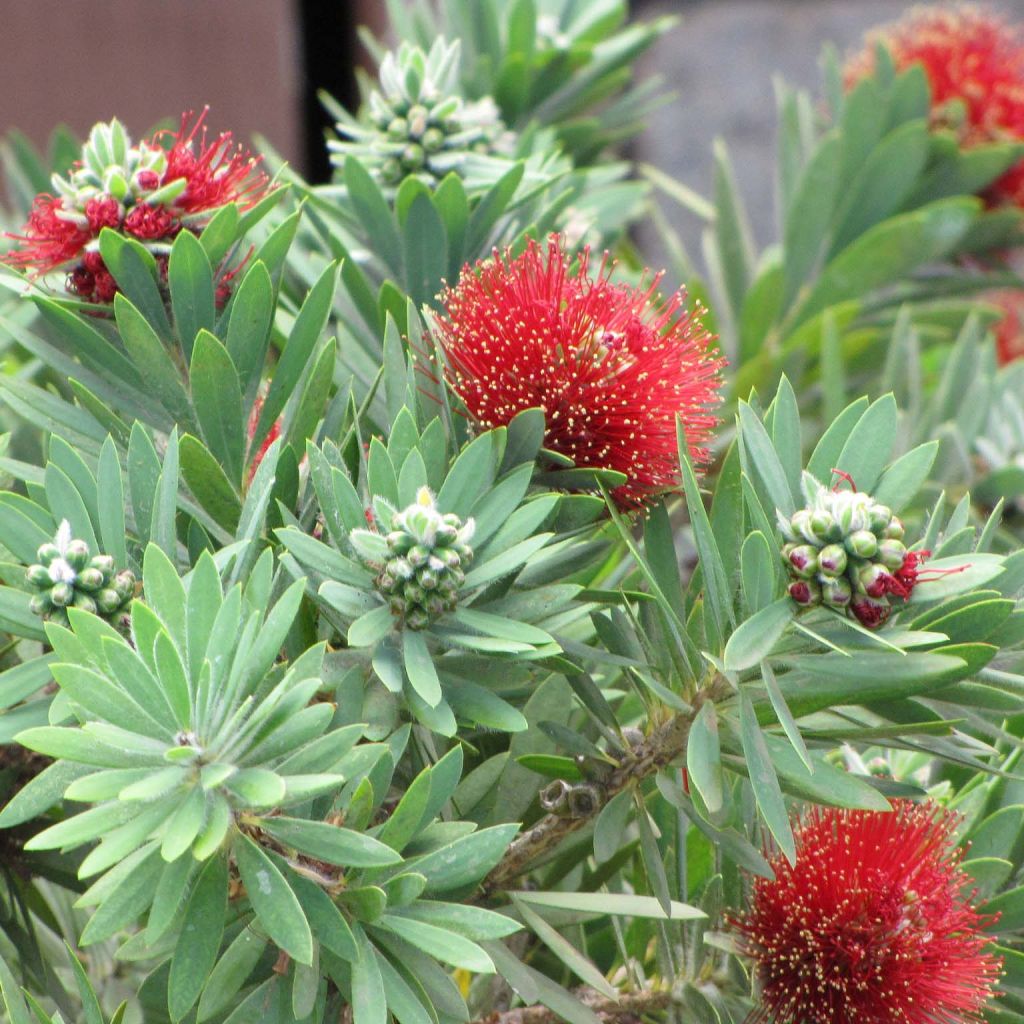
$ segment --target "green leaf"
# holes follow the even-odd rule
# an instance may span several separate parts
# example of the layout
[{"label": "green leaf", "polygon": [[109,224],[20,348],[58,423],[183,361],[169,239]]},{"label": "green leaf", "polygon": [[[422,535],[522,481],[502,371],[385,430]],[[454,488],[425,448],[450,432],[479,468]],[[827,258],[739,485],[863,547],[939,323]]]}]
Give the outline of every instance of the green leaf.
[{"label": "green leaf", "polygon": [[503,943],[492,943],[485,946],[492,958],[498,971],[527,1005],[540,1002],[551,1010],[558,1020],[574,1024],[601,1024],[601,1018],[561,986],[552,981],[544,974],[522,963]]},{"label": "green leaf", "polygon": [[402,631],[403,662],[406,674],[413,689],[430,707],[435,707],[441,702],[442,696],[441,686],[437,671],[425,639],[421,633],[407,629]]},{"label": "green leaf", "polygon": [[586,957],[579,952],[571,943],[525,902],[513,896],[513,903],[519,911],[524,922],[575,976],[610,999],[617,1000],[618,992],[607,980],[602,972]]},{"label": "green leaf", "polygon": [[313,955],[312,937],[308,922],[294,893],[279,870],[265,853],[246,836],[238,834],[233,845],[236,862],[249,899],[260,922],[274,942],[300,963],[311,964]]},{"label": "green leaf", "polygon": [[378,186],[359,160],[350,155],[344,163],[343,176],[355,214],[360,220],[368,238],[372,239],[378,253],[392,273],[398,275],[402,269],[401,244],[394,216]]},{"label": "green leaf", "polygon": [[171,961],[168,989],[168,1009],[173,1020],[181,1020],[193,1006],[199,997],[214,966],[221,943],[228,903],[228,869],[226,857],[214,857],[205,865],[196,882],[184,913],[182,927]]},{"label": "green leaf", "polygon": [[441,511],[454,513],[462,517],[468,516],[476,499],[492,485],[496,468],[496,453],[502,442],[505,431],[488,431],[472,441],[459,455],[452,466],[437,496],[437,505]]},{"label": "green leaf", "polygon": [[97,469],[98,524],[100,533],[101,550],[113,558],[117,567],[127,567],[128,561],[125,534],[125,502],[124,485],[117,450],[112,438],[108,437],[101,448]]},{"label": "green leaf", "polygon": [[744,599],[749,613],[757,613],[770,605],[776,595],[776,565],[778,558],[764,533],[759,530],[755,530],[748,534],[743,543],[740,554],[740,568]]},{"label": "green leaf", "polygon": [[611,892],[567,892],[517,891],[511,894],[520,902],[577,912],[666,920],[699,920],[707,917],[704,911],[684,903],[672,901],[668,914],[655,897]]},{"label": "green leaf", "polygon": [[838,190],[842,141],[837,132],[832,132],[824,137],[800,176],[786,219],[784,233],[784,286],[783,309],[788,308],[800,291],[813,279],[827,242],[827,234],[832,217]]},{"label": "green leaf", "polygon": [[387,1024],[387,1005],[383,980],[374,949],[362,928],[357,924],[352,927],[359,954],[358,959],[353,962],[351,970],[351,998],[354,1024]]},{"label": "green leaf", "polygon": [[262,956],[268,942],[251,928],[247,926],[237,935],[214,968],[204,989],[197,1011],[197,1021],[204,1022],[229,1007]]},{"label": "green leaf", "polygon": [[261,377],[270,337],[274,308],[274,288],[266,265],[257,260],[246,272],[236,292],[229,316],[225,345],[232,362],[237,369],[239,383],[245,408],[250,408],[255,398]]},{"label": "green leaf", "polygon": [[494,964],[488,955],[474,942],[446,929],[404,916],[400,917],[385,914],[375,923],[375,927],[381,927],[398,935],[406,941],[439,960],[454,967],[479,973],[494,973]]},{"label": "green leaf", "polygon": [[717,717],[714,704],[710,701],[704,701],[692,724],[687,742],[686,757],[687,769],[691,783],[696,789],[708,810],[713,815],[718,813],[723,805],[723,783]]},{"label": "green leaf", "polygon": [[310,821],[286,817],[274,817],[261,820],[261,827],[284,844],[295,848],[306,855],[331,864],[348,867],[381,867],[401,863],[401,857],[388,845],[366,834],[324,822]]},{"label": "green leaf", "polygon": [[180,440],[179,455],[182,476],[196,500],[206,513],[233,536],[237,528],[242,506],[234,484],[229,479],[221,465],[201,442],[190,434],[184,434]]},{"label": "green leaf", "polygon": [[980,201],[974,198],[956,197],[931,203],[912,212],[897,215],[871,228],[832,260],[807,298],[798,306],[796,319],[790,326],[794,328],[825,308],[862,295],[900,279],[919,266],[939,260],[955,249],[980,211]]},{"label": "green leaf", "polygon": [[[407,292],[414,303],[418,306],[431,301],[439,290],[446,271],[448,246],[444,224],[426,188],[421,185],[424,190],[417,195],[406,213],[402,227],[402,238],[406,272],[405,277]],[[406,182],[417,180],[407,177]]]},{"label": "green leaf", "polygon": [[183,385],[180,372],[150,324],[142,314],[120,291],[115,297],[114,306],[117,323],[124,345],[147,389],[178,425],[198,434],[198,429],[190,401]]},{"label": "green leaf", "polygon": [[920,582],[914,589],[907,603],[915,604],[939,600],[977,588],[1003,573],[1003,560],[1000,555],[977,553],[961,556],[957,555],[926,561],[929,578]]},{"label": "green leaf", "polygon": [[518,831],[519,825],[512,824],[494,826],[457,839],[420,859],[409,862],[409,868],[427,878],[427,892],[448,892],[479,881],[496,865]]},{"label": "green leaf", "polygon": [[738,314],[752,275],[753,247],[749,228],[733,170],[724,142],[719,139],[714,142],[715,218],[715,237],[727,294],[732,308]]},{"label": "green leaf", "polygon": [[746,402],[740,402],[738,416],[744,469],[751,478],[760,481],[772,507],[769,511],[777,509],[789,517],[796,509],[794,496],[784,469],[770,437],[759,417]]},{"label": "green leaf", "polygon": [[881,397],[869,406],[852,429],[833,467],[850,474],[857,490],[873,492],[884,467],[888,461],[896,438],[898,414],[894,396],[890,393]]},{"label": "green leaf", "polygon": [[192,358],[194,340],[201,330],[213,332],[216,317],[212,266],[201,242],[190,230],[179,233],[172,245],[168,265],[168,282],[177,334],[186,358]]},{"label": "green leaf", "polygon": [[790,863],[795,863],[795,844],[785,804],[774,767],[749,697],[744,691],[740,692],[740,735],[748,773],[755,800],[769,830]]},{"label": "green leaf", "polygon": [[314,356],[319,338],[325,326],[333,304],[338,278],[338,265],[333,263],[326,267],[309,292],[303,302],[277,365],[255,429],[250,439],[251,449],[257,451],[296,388],[309,362]]},{"label": "green leaf", "polygon": [[752,667],[765,659],[772,651],[795,615],[796,607],[791,599],[784,597],[763,608],[738,626],[725,647],[724,663],[727,670],[739,672]]},{"label": "green leaf", "polygon": [[908,122],[894,129],[875,147],[846,191],[839,213],[839,224],[835,235],[834,250],[842,249],[871,227],[900,210],[917,183],[929,154],[929,132],[927,122],[922,119]]},{"label": "green leaf", "polygon": [[190,377],[193,403],[205,441],[211,453],[220,461],[229,480],[237,486],[241,483],[244,450],[246,441],[239,376],[227,350],[212,333],[202,328],[197,334],[191,356]]}]

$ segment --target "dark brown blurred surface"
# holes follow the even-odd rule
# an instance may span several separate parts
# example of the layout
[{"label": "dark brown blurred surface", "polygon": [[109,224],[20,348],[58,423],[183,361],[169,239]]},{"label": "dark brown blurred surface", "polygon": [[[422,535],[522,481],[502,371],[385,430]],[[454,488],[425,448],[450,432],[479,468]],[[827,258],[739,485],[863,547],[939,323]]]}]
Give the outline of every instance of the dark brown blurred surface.
[{"label": "dark brown blurred surface", "polygon": [[210,130],[232,130],[240,141],[250,142],[254,133],[261,133],[283,155],[293,161],[302,156],[302,124],[298,115],[303,64],[299,21],[293,0],[33,0],[0,2],[3,24],[0,52],[0,134],[16,126],[42,146],[54,125],[63,121],[83,135],[94,122],[118,116],[136,139],[158,121],[210,103]]}]

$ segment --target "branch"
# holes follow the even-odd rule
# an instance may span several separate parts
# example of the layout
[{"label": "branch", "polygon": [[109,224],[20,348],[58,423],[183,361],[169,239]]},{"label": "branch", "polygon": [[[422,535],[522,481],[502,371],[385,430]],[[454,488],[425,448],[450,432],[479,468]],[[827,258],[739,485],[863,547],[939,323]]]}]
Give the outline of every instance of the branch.
[{"label": "branch", "polygon": [[[642,1015],[667,1009],[671,1005],[672,999],[670,992],[664,990],[656,991],[624,992],[615,1000],[607,999],[593,989],[583,987],[572,994],[604,1021],[625,1023]],[[565,1018],[542,1005],[532,1005],[500,1012],[494,1012],[476,1020],[471,1024],[560,1024]]]},{"label": "branch", "polygon": [[506,888],[529,869],[532,864],[593,818],[614,796],[667,766],[685,753],[690,727],[704,702],[721,700],[732,693],[732,687],[724,677],[716,676],[712,682],[698,692],[690,710],[677,714],[626,753],[604,782],[594,787],[598,796],[586,813],[572,815],[552,813],[545,816],[515,839],[502,859],[481,884],[485,895]]}]

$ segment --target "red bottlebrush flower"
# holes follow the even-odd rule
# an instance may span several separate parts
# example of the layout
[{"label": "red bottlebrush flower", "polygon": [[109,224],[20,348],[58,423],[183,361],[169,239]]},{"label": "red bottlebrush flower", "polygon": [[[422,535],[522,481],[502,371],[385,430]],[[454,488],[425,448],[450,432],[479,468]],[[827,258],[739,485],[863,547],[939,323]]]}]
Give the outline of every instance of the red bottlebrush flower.
[{"label": "red bottlebrush flower", "polygon": [[[133,147],[119,122],[95,126],[83,151],[83,157],[64,178],[55,179],[60,196],[39,195],[21,235],[9,235],[21,245],[0,258],[10,265],[32,270],[37,276],[65,270],[67,290],[92,302],[110,303],[118,287],[105,267],[90,266],[89,259],[97,250],[97,240],[104,227],[118,230],[144,243],[160,259],[182,229],[199,230],[220,207],[236,202],[243,210],[252,207],[270,191],[268,177],[258,168],[259,160],[240,146],[233,146],[231,133],[221,133],[211,144],[206,141],[205,109],[189,127],[190,113],[183,115],[178,133],[162,132]],[[124,155],[123,164],[111,165],[101,173],[95,169],[97,161],[109,160],[110,150],[119,148]],[[221,266],[218,293],[224,300],[230,292],[232,268]],[[122,183],[115,196],[101,191],[108,187],[106,171],[116,171],[114,178]],[[176,182],[181,190],[170,189],[153,202],[154,191]],[[111,147],[108,139],[118,137],[119,147]],[[108,145],[96,149],[105,136]]]},{"label": "red bottlebrush flower", "polygon": [[662,491],[679,486],[675,418],[681,416],[696,463],[707,461],[704,445],[718,420],[711,411],[717,402],[723,362],[709,351],[713,339],[700,322],[700,312],[685,313],[682,293],[660,306],[654,296],[660,277],[640,289],[611,283],[607,257],[595,278],[590,276],[589,250],[582,251],[574,271],[557,235],[551,237],[546,252],[533,240],[519,257],[495,252],[492,259],[464,269],[456,286],[441,295],[446,314],[438,320],[439,339],[446,357],[445,377],[475,422],[486,429],[508,424],[517,413],[532,407],[542,407],[546,417],[545,446],[572,459],[578,467],[609,469],[625,473],[629,480],[614,491],[615,500],[625,508],[639,507]]},{"label": "red bottlebrush flower", "polygon": [[[874,70],[876,44],[884,43],[892,54],[896,69],[902,71],[917,63],[923,66],[931,88],[933,124],[955,130],[966,147],[995,141],[1024,139],[1024,35],[1019,27],[982,8],[967,3],[953,7],[929,6],[914,7],[901,21],[868,33],[865,50],[847,62],[846,82],[849,88]],[[986,194],[992,202],[1024,205],[1024,160],[991,185]],[[962,111],[953,109],[956,103],[962,104]]]},{"label": "red bottlebrush flower", "polygon": [[115,228],[121,226],[122,212],[119,202],[109,196],[89,200],[85,207],[85,213],[90,229],[94,234],[98,234],[104,227]]},{"label": "red bottlebrush flower", "polygon": [[181,226],[168,208],[160,206],[151,206],[144,202],[135,205],[124,219],[124,231],[141,240],[170,240],[180,231]]},{"label": "red bottlebrush flower", "polygon": [[[258,467],[266,453],[280,434],[282,420],[280,416],[272,426],[256,451],[251,458],[246,481],[247,485],[251,483]],[[247,424],[247,435],[250,443],[253,441],[258,423],[265,401],[265,395],[259,394],[255,400]]]},{"label": "red bottlebrush flower", "polygon": [[[167,155],[167,165],[161,185],[183,178],[187,183],[185,190],[174,202],[175,208],[189,215],[215,209],[234,202],[244,209],[250,208],[268,193],[268,178],[258,167],[261,158],[253,157],[242,145],[234,146],[231,132],[223,132],[211,143],[207,144],[207,131],[203,122],[209,108],[205,108],[190,128],[188,122],[194,112],[183,113],[179,132],[170,136],[173,140]],[[169,132],[155,135],[150,144],[156,147]],[[198,140],[198,153],[194,149]]]},{"label": "red bottlebrush flower", "polygon": [[9,237],[22,245],[3,255],[3,260],[11,265],[43,273],[64,265],[77,257],[92,236],[91,232],[80,225],[77,220],[62,214],[64,210],[62,200],[46,194],[36,196],[27,222],[19,235],[10,233]]},{"label": "red bottlebrush flower", "polygon": [[997,354],[1000,365],[1005,365],[1015,360],[1024,358],[1024,296],[1024,290],[1007,288],[994,291],[983,295],[984,302],[997,307],[1003,311],[1003,316],[994,326]]},{"label": "red bottlebrush flower", "polygon": [[781,854],[770,861],[775,879],[755,879],[748,912],[733,920],[743,952],[754,960],[763,1003],[750,1019],[758,1024],[960,1024],[983,1021],[981,1012],[997,981],[1001,960],[986,949],[989,940],[980,930],[987,923],[973,908],[953,835],[958,819],[939,807],[896,801],[892,812],[814,808],[795,829],[796,859],[792,866]]}]

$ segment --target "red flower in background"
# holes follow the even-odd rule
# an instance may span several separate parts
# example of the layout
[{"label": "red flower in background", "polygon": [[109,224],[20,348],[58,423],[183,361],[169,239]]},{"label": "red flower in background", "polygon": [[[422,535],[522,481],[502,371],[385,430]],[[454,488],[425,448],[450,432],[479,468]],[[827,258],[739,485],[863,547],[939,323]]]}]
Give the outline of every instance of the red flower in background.
[{"label": "red flower in background", "polygon": [[457,285],[440,296],[446,313],[438,322],[439,340],[446,357],[446,378],[476,423],[487,429],[507,424],[521,411],[538,406],[546,413],[545,447],[571,458],[578,467],[609,469],[625,473],[628,480],[613,492],[622,507],[637,507],[679,484],[675,419],[681,416],[695,462],[707,461],[703,446],[718,420],[711,411],[718,400],[723,361],[711,352],[712,337],[700,322],[700,312],[686,313],[681,293],[660,305],[655,295],[660,277],[640,289],[610,282],[607,257],[595,278],[590,275],[589,249],[579,254],[575,270],[555,235],[544,249],[533,240],[519,257],[495,252],[492,259],[464,268]]},{"label": "red flower in background", "polygon": [[1021,318],[1024,313],[1024,289],[1007,288],[987,293],[982,298],[987,303],[997,307],[1003,311],[1003,316],[994,326],[997,354],[1000,365],[1005,365],[1017,359],[1024,358],[1024,323]]},{"label": "red flower in background", "polygon": [[[36,276],[65,270],[67,290],[86,300],[103,303],[111,301],[117,287],[99,255],[97,240],[104,227],[120,231],[151,247],[165,262],[167,248],[182,229],[201,230],[217,210],[233,202],[247,210],[269,192],[269,180],[259,168],[259,161],[241,147],[233,145],[231,132],[224,132],[208,143],[203,111],[190,126],[191,112],[183,115],[178,133],[162,131],[129,150],[128,164],[116,168],[128,182],[117,196],[104,193],[84,159],[72,169],[67,179],[54,178],[62,195],[39,195],[22,233],[10,235],[19,245],[1,258],[10,265],[33,271]],[[180,186],[161,196],[161,191],[176,183]],[[107,131],[124,131],[115,121]]]},{"label": "red flower in background", "polygon": [[775,879],[756,878],[748,911],[733,922],[743,951],[755,961],[762,1003],[751,1019],[760,1024],[962,1024],[983,1021],[981,1012],[998,978],[1001,960],[986,950],[989,940],[979,929],[986,923],[971,906],[954,838],[957,817],[936,807],[897,800],[891,813],[816,807],[795,830],[796,860],[792,866],[781,854],[771,861]]},{"label": "red flower in background", "polygon": [[[898,72],[921,63],[931,86],[933,123],[956,130],[964,146],[1024,138],[1024,32],[983,8],[965,4],[953,7],[917,6],[897,23],[877,29],[867,35],[865,49],[846,64],[846,83],[849,88],[874,71],[876,46],[881,42],[890,50]],[[1024,160],[991,185],[986,193],[992,202],[1024,205]],[[962,113],[953,109],[956,102],[962,103]]]}]

